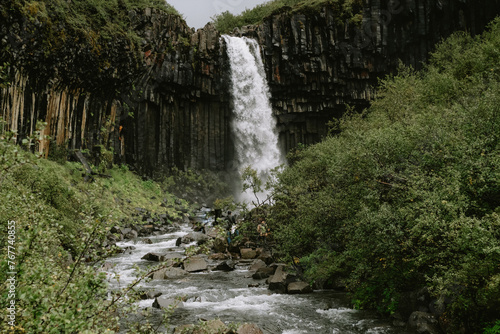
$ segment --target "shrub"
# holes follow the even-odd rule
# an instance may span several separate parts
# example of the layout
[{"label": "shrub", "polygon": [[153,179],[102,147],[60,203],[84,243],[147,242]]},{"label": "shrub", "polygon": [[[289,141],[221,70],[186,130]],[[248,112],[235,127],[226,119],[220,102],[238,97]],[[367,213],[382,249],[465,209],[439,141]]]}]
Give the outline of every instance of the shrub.
[{"label": "shrub", "polygon": [[500,310],[500,292],[498,259],[500,255],[500,115],[500,81],[498,65],[500,61],[500,20],[496,20],[480,38],[472,38],[462,34],[456,34],[438,46],[428,67],[421,74],[403,67],[398,75],[383,80],[380,92],[370,108],[364,114],[348,114],[336,124],[340,133],[295,153],[293,164],[282,173],[274,190],[275,205],[272,210],[272,222],[282,257],[289,260],[297,256],[307,268],[306,273],[311,280],[340,277],[344,279],[357,307],[377,308],[381,313],[390,313],[396,310],[400,292],[427,286],[436,298],[449,300],[442,322],[450,332],[463,328],[472,333],[480,332],[483,324],[496,321]]}]

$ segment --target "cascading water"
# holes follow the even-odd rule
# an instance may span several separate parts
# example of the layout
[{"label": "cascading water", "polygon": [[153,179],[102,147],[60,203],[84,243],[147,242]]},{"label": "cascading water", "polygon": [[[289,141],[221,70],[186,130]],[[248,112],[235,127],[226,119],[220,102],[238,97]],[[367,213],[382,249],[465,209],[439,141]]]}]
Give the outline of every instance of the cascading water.
[{"label": "cascading water", "polygon": [[[264,181],[269,177],[270,170],[284,163],[278,144],[278,136],[276,128],[276,121],[272,114],[272,108],[269,100],[270,95],[265,76],[264,68],[257,42],[245,37],[240,38],[223,35],[227,48],[227,52],[230,64],[231,84],[231,90],[233,102],[233,110],[234,118],[232,122],[232,126],[236,155],[236,165],[240,175],[245,168],[249,166],[257,171],[259,177]],[[239,199],[249,202],[251,198],[249,194],[243,194]],[[267,194],[258,194],[261,201]]]}]

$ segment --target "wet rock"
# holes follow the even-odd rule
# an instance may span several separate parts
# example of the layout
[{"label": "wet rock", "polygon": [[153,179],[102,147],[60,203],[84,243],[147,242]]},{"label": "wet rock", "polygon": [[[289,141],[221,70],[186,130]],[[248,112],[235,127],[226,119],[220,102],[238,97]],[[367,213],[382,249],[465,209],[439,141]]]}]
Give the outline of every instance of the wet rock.
[{"label": "wet rock", "polygon": [[124,238],[127,239],[131,240],[132,239],[136,239],[138,236],[138,232],[134,230],[130,230],[128,233],[124,234]]},{"label": "wet rock", "polygon": [[142,258],[142,259],[150,261],[154,261],[159,262],[163,261],[163,258],[164,254],[160,253],[146,253]]},{"label": "wet rock", "polygon": [[257,259],[259,259],[266,263],[268,265],[272,263],[274,261],[272,256],[270,252],[268,250],[258,249],[257,248],[258,254]]},{"label": "wet rock", "polygon": [[263,267],[258,269],[257,269],[255,273],[252,276],[253,279],[264,279],[269,277],[274,274],[275,270],[275,268],[269,267]]},{"label": "wet rock", "polygon": [[155,271],[148,276],[148,278],[153,279],[151,280],[164,279],[165,277],[165,273],[167,269],[168,268],[165,268]]},{"label": "wet rock", "polygon": [[220,252],[221,253],[216,253],[209,255],[208,259],[209,258],[211,260],[225,260],[229,258],[229,257],[226,253],[222,253]]},{"label": "wet rock", "polygon": [[226,261],[224,261],[217,265],[213,270],[220,271],[224,271],[226,272],[234,270],[235,268],[236,263],[234,261],[230,260]]},{"label": "wet rock", "polygon": [[131,253],[131,251],[137,249],[133,246],[127,246],[125,247],[120,249],[120,252],[123,253]]},{"label": "wet rock", "polygon": [[263,261],[259,259],[258,259],[253,262],[254,263],[250,266],[249,270],[251,271],[255,271],[261,268],[266,267],[266,263]]},{"label": "wet rock", "polygon": [[154,299],[161,296],[163,294],[160,292],[155,291],[151,290],[147,290],[149,291],[142,291],[139,296],[140,299],[145,300],[150,299]]},{"label": "wet rock", "polygon": [[186,258],[185,256],[179,253],[173,252],[171,251],[173,250],[167,250],[170,251],[162,256],[162,261],[175,260],[180,262],[182,260]]},{"label": "wet rock", "polygon": [[121,233],[121,227],[117,226],[113,226],[110,230],[111,233]]},{"label": "wet rock", "polygon": [[138,235],[145,236],[150,235],[154,230],[154,225],[150,224],[146,225],[143,225],[138,232],[140,234]]},{"label": "wet rock", "polygon": [[147,238],[142,241],[146,244],[153,244],[153,241],[149,238]]},{"label": "wet rock", "polygon": [[132,229],[128,227],[124,228],[121,228],[121,234],[125,236],[126,235],[130,232],[132,231]]},{"label": "wet rock", "polygon": [[192,334],[196,334],[217,333],[228,333],[229,330],[227,326],[219,319],[212,319],[214,320],[205,321],[207,322],[203,323],[200,329],[195,329]]},{"label": "wet rock", "polygon": [[289,284],[288,283],[287,290],[288,294],[304,294],[313,292],[313,291],[309,284],[305,282],[297,281],[299,282],[293,282]]},{"label": "wet rock", "polygon": [[165,296],[161,296],[156,298],[152,305],[155,308],[168,308],[172,305],[178,307],[182,307],[183,303],[177,299],[171,298]]},{"label": "wet rock", "polygon": [[180,268],[172,267],[167,269],[166,269],[164,273],[164,278],[167,279],[174,279],[182,277],[188,274],[188,272],[187,271]]},{"label": "wet rock", "polygon": [[240,252],[242,259],[254,259],[257,257],[257,253],[256,250],[249,248],[243,248],[239,250],[241,251]]},{"label": "wet rock", "polygon": [[392,322],[394,326],[398,327],[402,327],[406,326],[406,322],[404,321],[402,316],[400,312],[396,312],[392,314],[391,314],[390,318],[392,319]]},{"label": "wet rock", "polygon": [[189,272],[197,272],[207,270],[208,266],[208,264],[204,258],[197,256],[193,256],[183,261],[184,270],[188,271]]},{"label": "wet rock", "polygon": [[281,293],[285,293],[287,290],[287,274],[284,270],[284,265],[279,265],[281,266],[278,266],[273,276],[270,277],[269,282],[269,289],[272,291],[276,291]]},{"label": "wet rock", "polygon": [[419,311],[414,311],[410,316],[408,320],[408,324],[410,328],[416,329],[419,334],[440,334],[442,333],[439,328],[438,322],[436,318],[433,314]]},{"label": "wet rock", "polygon": [[206,234],[199,232],[190,232],[181,238],[181,242],[187,244],[192,242],[196,242],[199,244],[201,244],[209,240],[209,238]]},{"label": "wet rock", "polygon": [[257,326],[254,324],[244,324],[240,326],[239,326],[236,332],[238,334],[263,334],[262,330]]}]

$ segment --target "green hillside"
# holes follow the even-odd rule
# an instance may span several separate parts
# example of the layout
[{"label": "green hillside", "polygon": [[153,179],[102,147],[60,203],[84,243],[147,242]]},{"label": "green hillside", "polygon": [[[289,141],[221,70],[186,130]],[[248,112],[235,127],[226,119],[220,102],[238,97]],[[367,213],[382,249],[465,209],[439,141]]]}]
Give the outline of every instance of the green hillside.
[{"label": "green hillside", "polygon": [[[111,304],[107,299],[107,280],[104,273],[96,272],[106,257],[114,253],[115,248],[104,246],[112,244],[108,237],[113,227],[145,224],[137,212],[149,212],[154,222],[158,222],[160,213],[175,218],[180,217],[175,208],[179,202],[174,196],[164,192],[158,183],[143,179],[129,171],[126,166],[114,166],[110,169],[104,169],[100,166],[91,166],[95,172],[103,173],[90,183],[84,180],[85,169],[79,162],[55,161],[43,159],[25,150],[21,146],[31,147],[29,141],[20,146],[13,143],[15,133],[3,131],[4,125],[0,118],[0,218],[3,231],[0,235],[3,255],[0,261],[0,279],[2,283],[0,290],[0,306],[6,310],[11,300],[15,300],[17,314],[15,330],[11,331],[7,320],[0,324],[0,333],[112,333],[118,326],[118,315],[131,306],[133,299],[123,291],[122,297],[115,296],[116,302]],[[15,281],[13,290],[8,280],[13,277]],[[31,145],[38,140],[34,137]]]},{"label": "green hillside", "polygon": [[[319,144],[298,150],[289,156],[293,164],[281,174],[274,193],[273,225],[282,255],[290,259],[299,258],[309,280],[343,281],[351,293],[353,304],[359,308],[375,308],[386,315],[394,312],[403,301],[406,293],[426,287],[445,311],[440,320],[449,333],[458,333],[462,328],[468,333],[479,333],[496,322],[498,331],[500,307],[500,20],[496,20],[482,36],[473,38],[463,33],[456,34],[439,45],[426,69],[418,73],[409,68],[401,68],[399,74],[382,81],[378,97],[363,114],[349,114],[339,121],[332,122],[332,135]],[[487,333],[499,333],[493,329]]]}]

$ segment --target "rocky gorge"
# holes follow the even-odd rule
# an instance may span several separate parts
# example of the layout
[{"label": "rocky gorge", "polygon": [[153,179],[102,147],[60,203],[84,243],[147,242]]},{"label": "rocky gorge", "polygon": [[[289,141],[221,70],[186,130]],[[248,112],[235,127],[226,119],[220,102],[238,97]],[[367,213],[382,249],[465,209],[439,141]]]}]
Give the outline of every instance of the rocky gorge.
[{"label": "rocky gorge", "polygon": [[[178,16],[151,9],[128,12],[129,26],[141,39],[136,45],[126,37],[107,39],[94,32],[74,32],[56,17],[44,17],[37,8],[22,9],[11,1],[0,5],[1,59],[8,69],[8,85],[3,85],[0,94],[0,114],[9,129],[17,131],[18,141],[33,134],[39,121],[46,122],[43,134],[50,136],[38,142],[37,149],[47,155],[58,147],[88,152],[96,160],[105,158],[128,163],[141,173],[150,175],[163,172],[172,167],[231,171],[235,154],[230,126],[232,115],[227,76],[228,61],[221,35],[210,22],[202,29],[194,31]],[[343,17],[339,5],[334,2],[318,10],[298,12],[285,8],[264,19],[260,25],[235,29],[232,35],[253,37],[259,42],[270,90],[273,112],[277,118],[281,149],[286,153],[300,144],[308,145],[317,142],[329,132],[328,122],[342,115],[350,105],[359,111],[367,106],[375,94],[378,79],[396,72],[400,62],[418,68],[422,67],[436,43],[458,29],[477,35],[500,10],[500,1],[439,1],[419,0],[393,1],[367,0],[362,2],[357,19]]]}]

